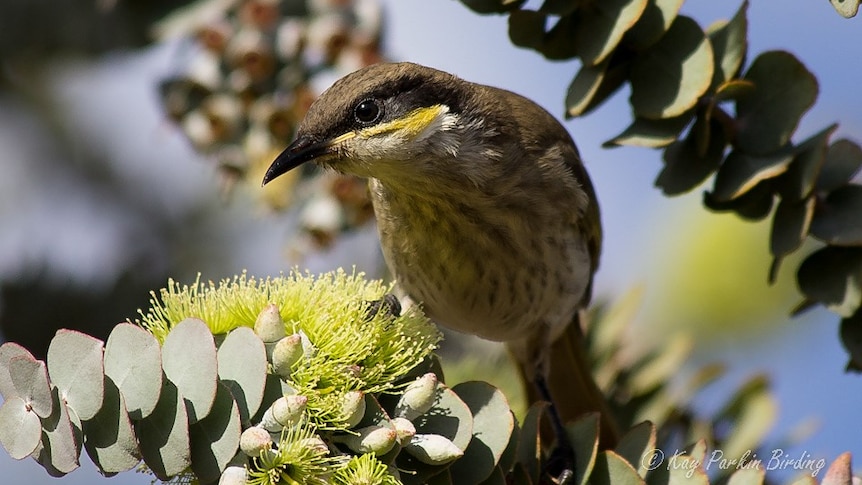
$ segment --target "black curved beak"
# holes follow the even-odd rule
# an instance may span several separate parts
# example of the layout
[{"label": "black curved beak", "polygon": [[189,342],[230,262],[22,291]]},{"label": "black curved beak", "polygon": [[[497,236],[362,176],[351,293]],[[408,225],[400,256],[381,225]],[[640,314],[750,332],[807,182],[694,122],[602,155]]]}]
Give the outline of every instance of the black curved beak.
[{"label": "black curved beak", "polygon": [[332,141],[319,142],[315,142],[308,138],[304,137],[300,137],[293,142],[282,152],[277,157],[268,169],[261,184],[265,185],[277,177],[294,169],[303,164],[327,153],[331,153]]}]

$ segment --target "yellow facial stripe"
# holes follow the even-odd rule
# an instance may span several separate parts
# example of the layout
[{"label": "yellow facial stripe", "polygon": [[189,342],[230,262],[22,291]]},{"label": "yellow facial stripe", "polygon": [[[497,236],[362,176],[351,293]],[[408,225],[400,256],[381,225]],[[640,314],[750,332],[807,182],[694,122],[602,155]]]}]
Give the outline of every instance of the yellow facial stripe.
[{"label": "yellow facial stripe", "polygon": [[415,137],[429,126],[444,110],[444,105],[435,105],[435,106],[419,108],[409,113],[403,117],[389,122],[376,125],[362,130],[357,133],[358,135],[366,138],[381,134],[395,132],[399,132],[411,138]]}]

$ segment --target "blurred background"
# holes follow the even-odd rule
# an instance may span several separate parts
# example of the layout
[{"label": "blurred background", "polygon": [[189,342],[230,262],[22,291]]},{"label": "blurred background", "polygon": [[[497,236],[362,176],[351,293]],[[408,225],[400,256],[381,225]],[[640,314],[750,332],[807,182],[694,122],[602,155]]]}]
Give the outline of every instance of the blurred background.
[{"label": "blurred background", "polygon": [[[292,179],[263,191],[258,176],[241,177],[261,170],[289,140],[289,130],[276,128],[298,116],[282,106],[304,104],[342,74],[380,58],[418,62],[526,95],[562,119],[564,95],[579,63],[550,61],[510,45],[505,16],[479,16],[454,0],[309,0],[305,9],[336,14],[314,28],[328,35],[309,41],[303,56],[312,68],[298,76],[288,99],[255,99],[261,116],[245,123],[252,134],[258,123],[269,123],[270,135],[237,139],[218,130],[235,130],[231,100],[211,106],[194,106],[195,89],[221,74],[242,94],[255,88],[255,80],[224,74],[188,36],[216,45],[224,32],[214,27],[201,39],[197,26],[217,16],[231,0],[210,0],[204,7],[178,14],[180,2],[131,0],[0,0],[0,338],[22,343],[40,357],[57,328],[75,328],[103,338],[114,324],[131,318],[170,277],[187,284],[201,272],[203,280],[228,278],[244,270],[255,276],[275,275],[296,266],[315,272],[354,266],[374,277],[386,276],[360,183],[323,177],[299,184]],[[625,89],[594,113],[565,123],[577,142],[600,197],[606,242],[597,282],[596,301],[611,303],[626,294],[640,295],[631,339],[655,346],[682,332],[692,338],[692,366],[722,360],[730,374],[696,398],[695,408],[710,412],[727,390],[758,371],[769,375],[780,412],[767,442],[791,456],[833,459],[844,450],[862,456],[858,411],[862,398],[862,382],[859,375],[843,373],[847,357],[838,340],[838,317],[820,308],[791,319],[788,312],[798,302],[793,261],[786,262],[775,286],[767,286],[769,223],[749,223],[702,209],[700,190],[668,200],[651,185],[661,166],[660,152],[641,148],[601,149],[601,144],[623,130],[630,118]],[[753,0],[749,10],[749,58],[770,48],[793,51],[819,79],[821,96],[798,130],[803,139],[836,120],[841,125],[834,138],[862,139],[862,75],[853,49],[862,44],[859,19],[842,19],[826,2]],[[0,452],[0,471],[5,483],[47,483],[52,480],[33,460],[17,462]],[[681,10],[704,26],[735,14],[737,3],[688,0]],[[222,50],[227,62],[265,64],[250,55],[261,40],[250,37],[246,44]],[[283,56],[298,55],[291,26],[280,25],[275,44]],[[64,478],[64,483],[80,484],[103,480],[85,457],[81,469]],[[113,483],[149,483],[152,477],[129,472],[111,479]],[[248,22],[270,22],[267,9],[240,11]],[[331,60],[333,37],[346,54]],[[195,86],[182,83],[188,76],[199,81]],[[479,345],[480,351],[497,352],[495,348]],[[340,38],[347,24],[352,36]]]}]

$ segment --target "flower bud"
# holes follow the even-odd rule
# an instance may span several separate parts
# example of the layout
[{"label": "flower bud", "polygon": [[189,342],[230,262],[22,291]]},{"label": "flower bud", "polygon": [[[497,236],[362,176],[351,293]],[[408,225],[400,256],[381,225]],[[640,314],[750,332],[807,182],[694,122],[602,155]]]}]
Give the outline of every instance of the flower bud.
[{"label": "flower bud", "polygon": [[366,408],[366,404],[363,391],[349,391],[343,396],[342,407],[342,414],[346,419],[346,428],[352,428],[360,423],[365,414]]},{"label": "flower bud", "polygon": [[396,417],[391,421],[396,431],[398,442],[402,444],[408,443],[417,432],[413,423],[405,418],[401,417]]},{"label": "flower bud", "polygon": [[434,434],[416,434],[403,449],[422,462],[431,465],[440,465],[448,463],[462,456],[465,453],[447,438],[443,436]]},{"label": "flower bud", "polygon": [[391,428],[382,426],[369,426],[360,429],[355,432],[338,437],[338,441],[346,444],[348,448],[357,453],[373,453],[376,455],[384,455],[392,449],[396,442],[397,438],[397,434],[395,430]]},{"label": "flower bud", "polygon": [[300,395],[289,395],[278,398],[264,414],[261,424],[266,431],[275,432],[279,432],[285,427],[294,425],[298,423],[302,417],[307,405],[307,397]]},{"label": "flower bud", "polygon": [[254,331],[265,343],[278,341],[286,336],[283,320],[280,315],[278,307],[274,304],[269,304],[259,313],[254,326]]},{"label": "flower bud", "polygon": [[222,473],[219,479],[218,485],[246,485],[247,481],[247,473],[244,466],[228,466]]},{"label": "flower bud", "polygon": [[253,426],[242,432],[240,439],[240,449],[247,455],[251,457],[259,457],[262,452],[272,448],[272,440],[267,430],[257,426]]},{"label": "flower bud", "polygon": [[299,442],[307,449],[311,449],[318,455],[324,455],[329,453],[329,448],[325,441],[318,436],[314,436],[312,437],[303,439]]},{"label": "flower bud", "polygon": [[297,333],[280,339],[275,345],[272,351],[272,366],[274,373],[283,379],[288,379],[293,365],[303,356],[303,348],[301,338]]},{"label": "flower bud", "polygon": [[406,387],[395,408],[395,416],[412,420],[428,411],[433,405],[436,397],[437,383],[437,376],[433,373],[428,373],[418,378]]}]

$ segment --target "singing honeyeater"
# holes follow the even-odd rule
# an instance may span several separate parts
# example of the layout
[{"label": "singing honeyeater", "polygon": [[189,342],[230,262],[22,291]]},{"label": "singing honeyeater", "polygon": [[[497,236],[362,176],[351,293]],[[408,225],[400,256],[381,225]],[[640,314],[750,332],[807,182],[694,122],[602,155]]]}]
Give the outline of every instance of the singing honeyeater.
[{"label": "singing honeyeater", "polygon": [[616,432],[599,389],[595,386],[585,359],[578,315],[590,301],[592,280],[598,265],[601,243],[601,228],[596,196],[571,136],[553,116],[529,99],[505,90],[468,82],[446,72],[410,63],[388,63],[370,66],[339,79],[313,103],[297,131],[296,140],[279,155],[265,175],[264,183],[306,162],[368,178],[384,256],[399,285],[435,321],[456,330],[507,343],[529,379],[546,386],[563,421],[589,411],[602,411],[603,446],[613,444]]}]

